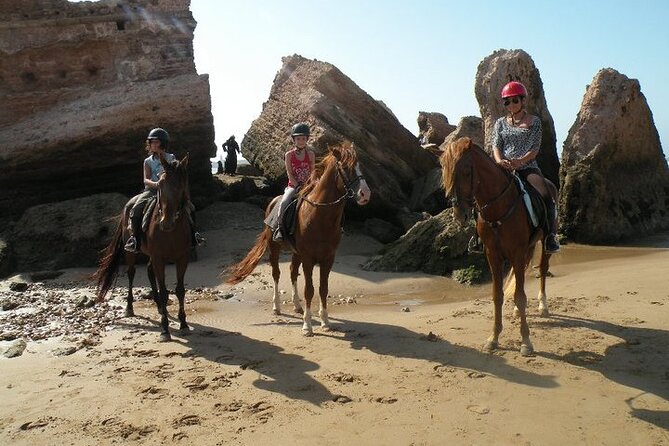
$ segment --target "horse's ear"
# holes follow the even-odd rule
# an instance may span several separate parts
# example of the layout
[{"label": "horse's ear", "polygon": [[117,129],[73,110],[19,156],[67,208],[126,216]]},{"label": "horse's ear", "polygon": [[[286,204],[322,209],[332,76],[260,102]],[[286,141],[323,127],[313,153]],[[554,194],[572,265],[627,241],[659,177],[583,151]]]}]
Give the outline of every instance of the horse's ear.
[{"label": "horse's ear", "polygon": [[189,159],[189,152],[187,152],[185,156],[184,156],[180,162],[180,165],[184,167],[185,168],[187,167]]}]

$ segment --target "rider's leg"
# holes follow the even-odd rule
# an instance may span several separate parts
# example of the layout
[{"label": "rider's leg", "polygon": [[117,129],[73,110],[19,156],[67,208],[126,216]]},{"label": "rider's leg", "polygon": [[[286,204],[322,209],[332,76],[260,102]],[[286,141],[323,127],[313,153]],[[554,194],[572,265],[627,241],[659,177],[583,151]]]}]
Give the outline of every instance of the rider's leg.
[{"label": "rider's leg", "polygon": [[542,196],[546,205],[549,235],[547,235],[545,245],[547,252],[552,253],[558,252],[560,250],[560,246],[556,236],[557,232],[557,213],[556,204],[551,195],[545,181],[543,176],[535,173],[533,173],[526,176],[528,181]]},{"label": "rider's leg", "polygon": [[295,188],[288,186],[284,189],[284,193],[278,205],[279,207],[277,212],[278,216],[277,221],[277,226],[275,229],[273,237],[275,241],[279,241],[283,240],[283,235],[281,231],[281,228],[283,220],[283,215],[287,206],[293,199],[296,192]]},{"label": "rider's leg", "polygon": [[141,227],[143,215],[143,211],[147,201],[152,194],[151,191],[145,191],[138,196],[135,203],[130,212],[129,219],[129,228],[130,236],[125,245],[125,250],[132,252],[139,252],[141,245],[141,233],[142,235]]}]

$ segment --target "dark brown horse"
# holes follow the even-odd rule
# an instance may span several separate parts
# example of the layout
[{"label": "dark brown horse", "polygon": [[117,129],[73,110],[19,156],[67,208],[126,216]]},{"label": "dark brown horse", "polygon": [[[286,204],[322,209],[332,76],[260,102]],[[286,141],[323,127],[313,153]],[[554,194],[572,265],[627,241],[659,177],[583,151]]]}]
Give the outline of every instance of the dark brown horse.
[{"label": "dark brown horse", "polygon": [[[308,336],[313,335],[311,315],[311,302],[314,295],[313,272],[315,264],[320,266],[320,279],[319,286],[321,327],[325,330],[330,329],[327,308],[328,280],[341,236],[341,224],[345,203],[348,198],[355,198],[359,205],[367,205],[371,194],[366,182],[360,171],[355,150],[350,143],[345,143],[340,146],[330,148],[330,153],[318,164],[311,177],[300,193],[300,197],[304,200],[298,211],[295,233],[295,249],[292,256],[290,269],[293,292],[292,296],[295,312],[304,314],[303,332]],[[273,310],[275,314],[280,314],[280,302],[278,288],[280,274],[279,265],[279,254],[283,248],[291,249],[288,242],[277,242],[272,240],[272,229],[267,225],[258,237],[254,246],[243,260],[232,267],[227,283],[235,284],[245,279],[255,268],[269,246],[274,283]],[[300,264],[302,264],[305,280],[304,294],[307,310],[302,310],[297,289],[297,278]],[[281,198],[279,195],[266,208],[266,218]]]},{"label": "dark brown horse", "polygon": [[549,265],[549,257],[543,244],[545,237],[544,230],[532,227],[513,176],[496,164],[490,156],[468,138],[459,138],[447,146],[441,157],[443,183],[446,194],[453,198],[454,215],[460,222],[465,222],[475,207],[478,213],[476,229],[484,245],[485,254],[492,273],[493,283],[494,318],[493,332],[484,346],[490,352],[498,347],[498,339],[502,329],[502,309],[504,298],[504,260],[508,261],[512,268],[509,278],[515,280],[514,301],[516,308],[516,315],[520,317],[520,329],[522,340],[520,352],[523,356],[531,355],[533,351],[526,315],[527,297],[524,290],[525,272],[531,260],[537,242],[541,241],[539,309],[543,317],[548,315],[545,290],[545,280]]},{"label": "dark brown horse", "polygon": [[[164,169],[158,184],[157,201],[153,208],[141,248],[142,253],[148,256],[147,272],[154,298],[161,316],[162,331],[160,337],[161,342],[171,340],[167,308],[168,292],[165,282],[165,267],[168,262],[173,262],[176,268],[177,284],[175,291],[179,302],[179,310],[180,330],[187,333],[190,329],[186,322],[184,303],[185,292],[184,279],[191,251],[191,233],[189,216],[188,175],[188,155],[180,161],[167,162],[161,154],[160,159]],[[136,261],[139,254],[129,253],[124,250],[124,245],[129,236],[128,225],[128,212],[123,210],[118,227],[110,243],[103,252],[98,269],[93,277],[97,282],[97,300],[102,300],[115,283],[119,266],[123,257],[128,267],[128,288],[126,316],[134,316],[132,292]]]}]

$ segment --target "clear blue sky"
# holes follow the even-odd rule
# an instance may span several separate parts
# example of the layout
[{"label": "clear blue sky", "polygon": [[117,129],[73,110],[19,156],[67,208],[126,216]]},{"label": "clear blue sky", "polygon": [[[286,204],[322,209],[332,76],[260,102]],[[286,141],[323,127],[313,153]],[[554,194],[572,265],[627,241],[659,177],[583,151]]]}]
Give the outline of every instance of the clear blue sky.
[{"label": "clear blue sky", "polygon": [[295,54],[332,63],[375,99],[385,102],[408,130],[417,135],[416,119],[419,111],[441,112],[455,125],[463,115],[480,115],[474,92],[476,70],[481,60],[498,49],[523,49],[532,57],[541,75],[549,110],[555,122],[558,154],[580,107],[586,87],[601,68],[611,67],[629,77],[638,79],[651,110],[666,154],[669,140],[669,4],[666,0],[644,1],[549,1],[513,2],[505,1],[391,0],[283,1],[267,0],[191,0],[191,9],[197,22],[194,43],[197,72],[209,74],[217,144],[218,148],[233,133],[240,141],[254,119],[259,116],[283,56]]}]

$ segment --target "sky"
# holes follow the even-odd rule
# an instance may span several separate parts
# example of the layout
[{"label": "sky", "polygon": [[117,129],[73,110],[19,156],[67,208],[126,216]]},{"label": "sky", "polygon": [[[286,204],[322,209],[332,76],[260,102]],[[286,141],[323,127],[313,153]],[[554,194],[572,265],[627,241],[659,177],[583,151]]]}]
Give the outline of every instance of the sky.
[{"label": "sky", "polygon": [[281,0],[191,0],[191,10],[197,23],[194,39],[195,62],[198,73],[209,74],[217,147],[233,133],[239,142],[261,112],[284,56],[295,54],[333,64],[373,98],[384,101],[408,130],[418,134],[416,119],[420,111],[443,113],[456,126],[462,116],[481,116],[473,90],[478,63],[498,49],[523,49],[531,56],[540,73],[549,110],[555,122],[558,155],[578,112],[587,86],[600,69],[610,67],[631,78],[638,79],[653,115],[665,153],[669,152],[669,74],[669,3],[664,0],[631,2],[615,0],[511,2],[507,1],[393,0]]}]

